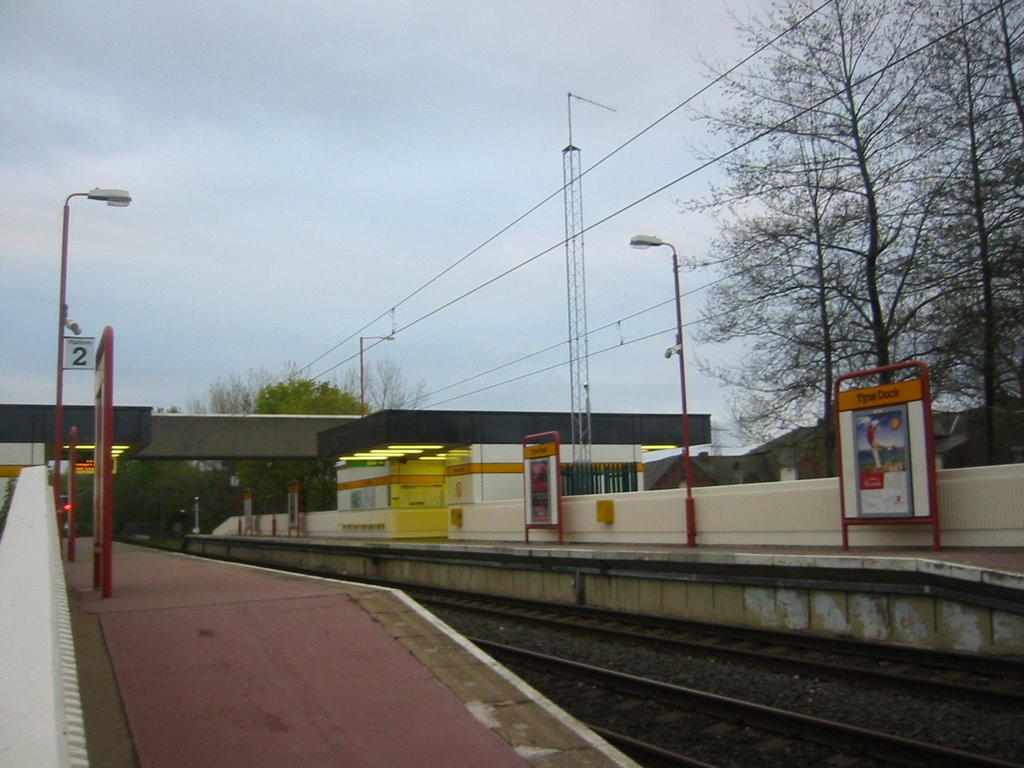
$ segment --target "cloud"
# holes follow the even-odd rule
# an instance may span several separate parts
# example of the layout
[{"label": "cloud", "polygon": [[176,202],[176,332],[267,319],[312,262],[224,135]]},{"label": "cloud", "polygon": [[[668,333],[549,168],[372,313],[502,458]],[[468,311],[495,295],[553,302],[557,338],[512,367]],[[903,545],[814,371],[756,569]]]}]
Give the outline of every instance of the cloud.
[{"label": "cloud", "polygon": [[[567,91],[615,107],[615,113],[580,101],[573,105],[573,132],[587,168],[703,85],[694,59],[698,45],[723,53],[734,46],[723,9],[694,1],[600,2],[533,0],[511,3],[326,0],[158,3],[152,0],[46,4],[15,0],[0,7],[1,188],[8,203],[0,211],[0,268],[6,277],[0,296],[18,319],[5,333],[5,367],[20,370],[0,384],[0,402],[47,402],[52,388],[62,200],[70,193],[105,186],[130,189],[134,204],[122,211],[80,199],[72,200],[68,303],[90,335],[111,324],[117,333],[119,393],[132,404],[179,405],[220,377],[318,360],[309,370],[344,370],[358,350],[358,337],[404,328],[387,350],[409,380],[421,380],[448,393],[482,390],[443,407],[568,409],[567,330],[561,152],[568,139]],[[590,367],[595,407],[615,411],[678,409],[678,391],[661,355],[670,338],[636,339],[672,327],[672,311],[648,309],[672,297],[667,254],[631,252],[628,237],[646,231],[695,250],[706,241],[711,223],[678,213],[674,198],[699,194],[707,180],[694,179],[633,208],[630,204],[695,166],[687,146],[702,134],[681,112],[584,177],[584,223],[606,222],[586,234],[589,326],[595,329]],[[503,387],[485,388],[549,366],[554,369]],[[718,392],[712,405],[693,400],[692,409],[722,411]],[[506,368],[505,364],[551,345],[554,350]],[[502,230],[554,192],[550,201],[501,234]],[[87,384],[74,382],[71,395],[88,398]]]}]

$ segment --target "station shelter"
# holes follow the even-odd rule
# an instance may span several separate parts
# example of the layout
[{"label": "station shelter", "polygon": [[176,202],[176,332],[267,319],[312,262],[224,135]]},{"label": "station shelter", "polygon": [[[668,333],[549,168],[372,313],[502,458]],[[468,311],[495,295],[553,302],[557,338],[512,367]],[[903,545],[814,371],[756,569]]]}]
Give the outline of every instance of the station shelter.
[{"label": "station shelter", "polygon": [[[578,467],[573,464],[573,447],[569,441],[572,415],[566,413],[387,410],[321,433],[318,440],[320,456],[336,458],[339,533],[397,537],[447,537],[450,524],[458,525],[465,505],[524,498],[523,439],[529,435],[552,432],[561,435],[562,488],[569,494],[618,492],[643,489],[643,453],[679,447],[682,430],[679,414],[591,414],[590,466]],[[693,444],[710,442],[710,416],[690,414],[690,433]]]}]

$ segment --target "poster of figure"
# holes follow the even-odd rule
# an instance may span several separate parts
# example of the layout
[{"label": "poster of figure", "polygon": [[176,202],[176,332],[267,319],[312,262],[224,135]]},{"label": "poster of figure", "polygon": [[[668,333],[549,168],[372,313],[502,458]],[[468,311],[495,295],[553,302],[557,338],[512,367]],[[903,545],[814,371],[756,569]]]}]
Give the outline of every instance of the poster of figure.
[{"label": "poster of figure", "polygon": [[533,525],[542,524],[552,523],[552,501],[550,479],[550,457],[531,459],[528,464],[529,468],[529,524]]},{"label": "poster of figure", "polygon": [[913,505],[909,450],[907,436],[907,406],[903,404],[859,413],[855,417],[858,482],[858,508],[860,517],[913,517]]}]

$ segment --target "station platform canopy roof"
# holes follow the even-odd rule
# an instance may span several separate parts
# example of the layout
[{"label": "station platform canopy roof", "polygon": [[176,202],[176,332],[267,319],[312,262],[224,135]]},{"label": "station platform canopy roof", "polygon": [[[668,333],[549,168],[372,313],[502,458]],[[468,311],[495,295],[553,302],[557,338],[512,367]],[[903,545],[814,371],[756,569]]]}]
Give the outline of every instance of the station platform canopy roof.
[{"label": "station platform canopy roof", "polygon": [[[427,445],[423,455],[474,444],[520,444],[527,435],[557,431],[563,443],[570,443],[572,415],[564,412],[384,410],[365,417],[346,415],[243,415],[156,413],[148,406],[115,406],[113,442],[123,458],[168,460],[243,459],[328,459],[383,449],[393,445]],[[676,447],[682,443],[680,414],[595,413],[591,415],[591,444],[596,445],[630,445]],[[0,443],[53,444],[54,405],[0,405]],[[93,406],[64,405],[62,421],[66,432],[77,426],[79,446],[94,444],[95,428]],[[690,444],[699,445],[711,442],[710,416],[690,413]]]},{"label": "station platform canopy roof", "polygon": [[[54,437],[54,405],[17,405],[1,404],[0,409],[0,443],[33,443],[52,444]],[[112,442],[129,451],[139,449],[150,443],[152,434],[152,408],[140,406],[118,406],[114,408]],[[79,445],[90,445],[95,443],[95,419],[93,406],[64,405],[62,409],[62,425],[66,437],[72,427],[77,428],[77,441]]]},{"label": "station platform canopy roof", "polygon": [[[520,444],[526,436],[556,431],[565,444],[571,441],[572,414],[561,412],[456,411],[422,410],[384,410],[358,420],[321,432],[318,438],[318,452],[322,458],[337,458],[385,450],[392,446],[432,446],[422,449],[425,454],[473,444]],[[630,445],[674,447],[682,444],[681,414],[652,414],[596,413],[591,415],[591,443],[597,445]],[[690,445],[706,444],[711,441],[710,415],[690,414]]]}]

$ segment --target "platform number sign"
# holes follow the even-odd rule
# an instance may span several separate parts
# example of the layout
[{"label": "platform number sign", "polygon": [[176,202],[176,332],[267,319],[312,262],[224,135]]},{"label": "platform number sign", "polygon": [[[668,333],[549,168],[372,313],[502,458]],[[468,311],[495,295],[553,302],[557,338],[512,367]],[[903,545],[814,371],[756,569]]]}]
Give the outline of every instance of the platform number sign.
[{"label": "platform number sign", "polygon": [[64,356],[63,369],[68,370],[84,370],[93,371],[95,367],[95,337],[64,337]]}]

